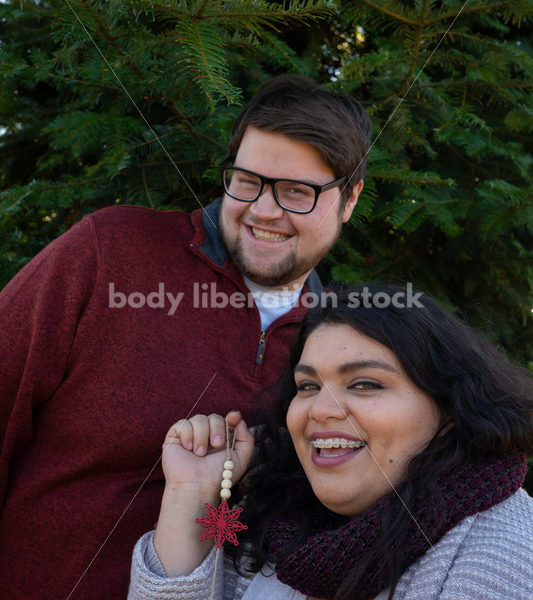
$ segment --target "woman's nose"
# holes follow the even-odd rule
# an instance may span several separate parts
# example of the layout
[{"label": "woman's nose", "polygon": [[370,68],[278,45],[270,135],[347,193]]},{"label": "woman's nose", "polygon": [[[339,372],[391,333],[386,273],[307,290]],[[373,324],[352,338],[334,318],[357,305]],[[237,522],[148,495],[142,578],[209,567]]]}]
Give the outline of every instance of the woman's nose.
[{"label": "woman's nose", "polygon": [[346,412],[341,402],[337,399],[332,391],[324,385],[321,390],[313,398],[313,402],[310,408],[309,417],[317,421],[324,421],[328,419],[343,419],[347,418]]}]

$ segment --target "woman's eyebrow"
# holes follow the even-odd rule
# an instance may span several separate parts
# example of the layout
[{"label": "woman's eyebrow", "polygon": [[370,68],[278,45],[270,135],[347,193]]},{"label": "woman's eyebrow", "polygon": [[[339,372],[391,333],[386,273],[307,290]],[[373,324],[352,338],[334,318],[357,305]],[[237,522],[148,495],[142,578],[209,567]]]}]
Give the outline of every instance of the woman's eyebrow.
[{"label": "woman's eyebrow", "polygon": [[[341,375],[351,371],[366,368],[370,368],[383,370],[397,374],[399,374],[399,371],[389,363],[376,360],[363,360],[361,361],[355,361],[343,364],[338,367],[338,371]],[[294,373],[299,372],[313,376],[318,376],[318,371],[312,366],[299,363],[295,366]]]},{"label": "woman's eyebrow", "polygon": [[300,363],[296,365],[294,369],[294,373],[299,372],[313,376],[318,376],[318,374],[317,370],[313,367],[303,364]]},{"label": "woman's eyebrow", "polygon": [[338,371],[340,374],[344,374],[350,371],[366,368],[370,368],[383,370],[397,374],[399,374],[399,371],[389,363],[376,360],[364,360],[360,361],[355,361],[343,364],[339,366]]}]

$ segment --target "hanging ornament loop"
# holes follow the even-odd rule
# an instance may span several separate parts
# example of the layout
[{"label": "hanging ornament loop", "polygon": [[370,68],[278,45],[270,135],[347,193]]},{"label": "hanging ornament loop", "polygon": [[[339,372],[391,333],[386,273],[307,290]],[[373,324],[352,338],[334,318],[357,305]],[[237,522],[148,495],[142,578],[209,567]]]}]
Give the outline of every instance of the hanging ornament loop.
[{"label": "hanging ornament loop", "polygon": [[231,496],[232,479],[234,464],[231,458],[231,452],[234,447],[236,435],[236,428],[234,431],[231,446],[229,439],[229,428],[227,416],[225,420],[226,432],[226,459],[223,465],[223,469],[220,496],[223,499],[217,509],[208,503],[204,504],[207,515],[201,518],[196,518],[195,522],[206,528],[200,538],[201,541],[212,538],[217,549],[216,553],[214,570],[210,596],[210,600],[213,600],[215,588],[217,568],[220,550],[226,539],[236,545],[239,543],[235,532],[248,529],[247,525],[242,524],[238,519],[242,511],[241,507],[234,509],[229,509],[227,501]]}]

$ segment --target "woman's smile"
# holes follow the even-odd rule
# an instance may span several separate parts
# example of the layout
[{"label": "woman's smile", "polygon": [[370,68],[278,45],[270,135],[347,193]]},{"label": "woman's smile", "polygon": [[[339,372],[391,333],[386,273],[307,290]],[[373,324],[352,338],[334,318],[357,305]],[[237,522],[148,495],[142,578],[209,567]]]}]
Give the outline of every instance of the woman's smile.
[{"label": "woman's smile", "polygon": [[344,324],[320,326],[312,332],[306,342],[299,362],[294,371],[297,393],[290,404],[287,416],[287,423],[298,457],[316,495],[325,506],[336,513],[351,516],[358,514],[376,502],[379,498],[393,490],[404,479],[409,460],[426,446],[438,429],[440,421],[439,412],[433,400],[416,386],[403,371],[400,362],[390,349]]}]

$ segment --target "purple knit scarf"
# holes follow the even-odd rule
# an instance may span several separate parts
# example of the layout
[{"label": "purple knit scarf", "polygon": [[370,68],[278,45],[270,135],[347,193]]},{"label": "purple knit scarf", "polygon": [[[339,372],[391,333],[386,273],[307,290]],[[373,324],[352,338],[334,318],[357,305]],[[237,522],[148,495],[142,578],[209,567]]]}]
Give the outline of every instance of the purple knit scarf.
[{"label": "purple knit scarf", "polygon": [[[393,492],[382,498],[371,508],[339,526],[339,519],[324,509],[324,515],[316,515],[317,532],[311,535],[288,554],[285,549],[290,545],[298,531],[298,520],[286,514],[267,527],[266,536],[268,547],[273,556],[278,556],[276,572],[281,581],[305,594],[328,599],[333,598],[341,583],[362,556],[387,534],[382,525],[384,510],[392,503],[401,510],[397,495]],[[466,465],[437,482],[444,492],[445,504],[438,512],[429,498],[422,497],[416,501],[408,527],[408,546],[399,549],[401,574],[446,533],[465,518],[487,509],[512,495],[522,486],[527,469],[527,458],[521,454]],[[390,584],[387,565],[381,560],[376,560],[364,573],[355,595],[351,594],[350,600],[366,600],[373,597]]]}]

